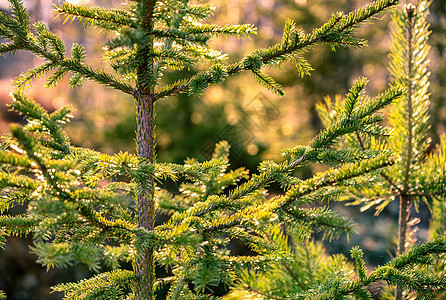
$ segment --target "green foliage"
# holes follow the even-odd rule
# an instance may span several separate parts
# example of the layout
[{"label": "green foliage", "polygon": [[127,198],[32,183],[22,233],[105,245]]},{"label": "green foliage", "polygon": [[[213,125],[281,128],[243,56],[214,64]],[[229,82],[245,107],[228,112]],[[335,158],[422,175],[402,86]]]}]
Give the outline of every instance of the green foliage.
[{"label": "green foliage", "polygon": [[[389,149],[397,155],[396,164],[380,172],[380,176],[368,183],[366,187],[352,187],[346,198],[355,200],[353,204],[363,204],[362,211],[376,205],[377,213],[381,212],[391,201],[398,200],[400,204],[398,247],[398,253],[404,253],[409,245],[415,242],[410,229],[412,223],[409,218],[409,210],[413,204],[417,210],[421,200],[425,202],[433,213],[435,221],[441,219],[446,194],[445,189],[446,173],[444,167],[444,154],[445,150],[443,141],[435,150],[428,153],[430,141],[428,130],[429,130],[429,61],[427,57],[430,48],[427,42],[430,31],[426,20],[430,1],[419,1],[418,5],[407,4],[403,7],[398,7],[393,15],[392,30],[392,43],[390,55],[390,62],[391,86],[405,86],[405,94],[398,103],[394,103],[390,108],[389,118],[393,131],[385,141],[379,141],[365,137],[360,131],[346,139],[338,146],[343,147],[347,145],[356,149]],[[334,106],[329,103],[320,110],[327,125],[334,122],[339,114],[343,114],[341,107],[343,101],[338,101]],[[402,299],[402,288],[407,288],[407,280],[416,273],[401,277],[401,282],[397,282],[396,299]],[[414,269],[420,274],[430,274],[422,269]],[[344,100],[346,106],[352,101],[348,97]],[[433,235],[437,237],[442,236],[443,232]],[[415,289],[419,294],[422,290]]]},{"label": "green foliage", "polygon": [[[142,247],[154,246],[157,250],[157,261],[169,269],[175,270],[175,278],[181,278],[182,286],[173,283],[172,288],[184,289],[184,285],[191,279],[198,293],[221,282],[229,284],[234,280],[235,272],[240,272],[247,265],[261,267],[262,262],[282,257],[281,251],[269,242],[267,233],[271,226],[285,223],[295,229],[300,237],[309,236],[315,230],[321,230],[330,238],[352,230],[351,222],[343,219],[324,208],[306,208],[305,206],[340,192],[344,186],[363,181],[363,177],[392,162],[380,152],[357,156],[358,161],[341,166],[304,181],[295,178],[290,172],[299,165],[321,159],[313,154],[319,152],[312,147],[301,147],[302,151],[289,151],[293,158],[280,164],[266,161],[259,168],[259,174],[249,176],[243,168],[227,172],[229,147],[225,141],[217,145],[212,160],[202,163],[190,159],[184,165],[168,164],[152,164],[145,159],[126,153],[111,156],[70,146],[66,136],[57,124],[57,120],[66,120],[70,110],[65,109],[49,115],[36,103],[17,94],[12,106],[27,117],[30,124],[24,127],[14,126],[9,143],[16,152],[2,151],[3,162],[11,170],[36,174],[35,179],[24,176],[5,176],[5,206],[15,200],[9,196],[11,188],[21,191],[31,190],[28,199],[28,210],[27,214],[2,218],[2,225],[21,229],[13,232],[7,230],[4,234],[23,234],[33,232],[35,239],[34,253],[38,255],[40,263],[48,267],[64,267],[83,262],[93,270],[99,271],[101,261],[116,268],[120,261],[131,261],[135,245]],[[145,181],[148,176],[153,176],[158,180],[169,178],[176,180],[181,176],[188,180],[180,185],[181,194],[175,196],[162,189],[156,191],[157,205],[160,212],[171,214],[169,221],[149,233],[136,227],[129,199],[124,195],[135,196],[136,183]],[[367,117],[345,120],[328,129],[335,134],[315,137],[322,149],[331,144],[332,140],[355,128],[351,123],[369,122]],[[230,256],[224,247],[228,237],[240,239],[260,255],[254,258]],[[265,198],[265,188],[273,182],[281,183],[285,190],[285,195]],[[75,292],[77,285],[62,287],[68,296]],[[118,177],[128,177],[130,181],[117,181]],[[233,188],[243,178],[248,181]],[[388,92],[388,98],[399,96]],[[375,108],[375,101],[370,101],[369,105]],[[111,247],[110,242],[116,243],[120,246]],[[114,289],[109,293],[121,293]]]},{"label": "green foliage", "polygon": [[130,288],[134,275],[132,271],[119,270],[115,270],[110,272],[104,272],[86,280],[82,280],[77,283],[59,284],[53,288],[53,292],[63,292],[65,295],[65,299],[123,299]]},{"label": "green foliage", "polygon": [[[231,294],[223,299],[315,299],[373,299],[366,287],[380,281],[385,281],[391,285],[402,284],[405,288],[417,291],[417,299],[431,299],[435,290],[440,289],[445,282],[445,278],[438,278],[434,275],[426,273],[414,272],[412,268],[431,264],[434,256],[445,251],[446,247],[444,237],[421,245],[417,245],[403,255],[396,257],[383,266],[378,267],[369,273],[366,268],[362,258],[363,252],[357,247],[353,247],[351,253],[356,265],[356,275],[353,271],[353,266],[348,263],[345,257],[339,255],[328,257],[320,244],[309,241],[303,241],[293,233],[287,235],[291,238],[291,244],[277,227],[271,232],[271,242],[281,248],[284,254],[280,260],[270,264],[265,270],[255,272],[251,271],[240,277],[239,282],[235,287]],[[350,294],[354,298],[349,298]]]},{"label": "green foliage", "polygon": [[[68,58],[64,43],[41,22],[30,26],[28,14],[19,0],[11,0],[12,14],[0,13],[0,37],[10,41],[0,47],[3,54],[25,49],[45,60],[43,64],[21,75],[15,82],[17,89],[11,107],[26,118],[26,126],[13,125],[0,154],[1,236],[32,234],[34,241],[32,252],[36,254],[40,263],[48,268],[70,266],[81,262],[97,273],[105,267],[113,269],[76,283],[60,284],[52,289],[64,293],[66,299],[154,299],[157,288],[167,287],[167,299],[214,299],[208,294],[218,285],[229,286],[238,281],[240,288],[270,298],[266,284],[276,285],[284,298],[337,299],[349,295],[362,299],[370,298],[366,286],[381,280],[413,289],[423,298],[444,284],[444,277],[412,273],[410,267],[431,263],[429,256],[446,252],[443,238],[416,247],[367,275],[360,248],[351,250],[359,279],[350,278],[352,268],[343,256],[319,257],[321,246],[308,240],[316,231],[330,239],[354,232],[353,224],[320,204],[323,200],[339,197],[352,187],[369,187],[389,166],[400,164],[400,159],[382,148],[354,147],[343,149],[335,146],[342,140],[357,135],[371,141],[377,141],[390,132],[378,123],[383,119],[379,111],[412,90],[397,83],[374,99],[364,96],[365,78],[355,82],[330,126],[319,134],[306,146],[297,146],[282,152],[290,158],[279,163],[262,161],[256,174],[250,174],[243,168],[229,170],[229,145],[225,142],[218,143],[211,159],[205,162],[189,159],[183,164],[162,163],[155,161],[154,134],[154,102],[180,93],[201,94],[212,84],[220,84],[233,75],[249,70],[265,86],[279,95],[283,94],[280,84],[261,70],[294,60],[301,75],[308,75],[312,68],[302,56],[315,45],[327,44],[332,48],[365,46],[365,41],[354,36],[358,26],[399,1],[379,0],[348,14],[336,13],[320,27],[306,34],[291,21],[286,22],[282,42],[265,49],[258,49],[233,64],[223,63],[224,55],[208,46],[209,39],[216,35],[243,37],[256,32],[252,25],[216,25],[207,23],[214,7],[206,4],[192,4],[187,1],[129,1],[120,9],[108,9],[63,3],[55,9],[65,21],[79,20],[114,34],[104,49],[106,58],[115,72],[94,68],[87,63],[84,47],[75,43]],[[134,96],[137,107],[137,155],[122,152],[112,155],[72,146],[61,125],[71,118],[71,108],[63,108],[51,114],[23,94],[33,79],[48,74],[47,86],[54,86],[68,73],[72,74],[70,85],[77,86],[87,79]],[[167,69],[175,71],[189,68],[205,59],[210,60],[211,66],[193,76],[162,87],[160,79]],[[305,180],[298,179],[294,170],[309,163],[330,164],[336,166]],[[226,247],[231,240],[241,240],[255,255],[234,257]],[[180,182],[178,194],[161,187],[167,180]],[[26,212],[11,216],[8,209],[18,204],[26,204]],[[163,278],[155,276],[155,265],[164,267],[169,275]],[[155,226],[155,215],[165,214],[167,221]],[[288,236],[278,228],[288,228],[294,246],[288,245]],[[281,193],[272,193],[268,190],[274,183],[281,187]],[[124,263],[131,262],[134,270],[123,270]],[[273,279],[281,274],[287,275],[280,282]]]},{"label": "green foliage", "polygon": [[[383,171],[380,178],[372,183],[368,189],[355,189],[356,204],[365,203],[364,209],[377,204],[378,213],[391,201],[399,195],[406,195],[416,204],[423,199],[430,203],[431,197],[444,198],[444,184],[446,179],[442,159],[444,150],[442,143],[437,150],[427,154],[430,139],[428,131],[429,127],[429,95],[428,64],[427,55],[430,47],[426,43],[429,33],[426,21],[429,1],[420,1],[417,7],[407,6],[404,11],[401,7],[395,11],[392,28],[392,50],[389,57],[391,61],[390,68],[393,86],[406,86],[405,97],[401,98],[401,101],[392,105],[389,119],[393,129],[392,134],[383,142],[378,143],[374,140],[371,140],[359,133],[348,140],[349,145],[356,148],[389,149],[398,154],[397,162],[394,166]],[[339,108],[326,107],[321,109],[326,117],[334,109],[339,112]]]}]

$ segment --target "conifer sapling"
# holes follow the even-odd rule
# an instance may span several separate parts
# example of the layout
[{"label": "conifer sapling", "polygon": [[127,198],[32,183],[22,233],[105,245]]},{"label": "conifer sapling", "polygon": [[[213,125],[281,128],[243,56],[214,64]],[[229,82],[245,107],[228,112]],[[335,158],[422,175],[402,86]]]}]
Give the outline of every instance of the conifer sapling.
[{"label": "conifer sapling", "polygon": [[[302,55],[313,46],[327,44],[332,47],[362,47],[366,42],[355,36],[357,26],[396,4],[396,0],[379,0],[348,14],[336,13],[320,27],[306,34],[291,21],[286,22],[282,42],[266,49],[258,49],[235,63],[224,63],[222,54],[208,47],[209,38],[217,35],[243,37],[256,32],[252,25],[208,25],[213,9],[211,5],[177,0],[155,1],[128,1],[119,10],[62,3],[55,10],[66,21],[76,19],[114,34],[105,47],[105,58],[113,69],[112,73],[88,64],[83,46],[74,44],[69,55],[62,40],[39,21],[31,26],[28,13],[20,0],[11,0],[11,13],[0,13],[0,36],[6,40],[0,47],[0,53],[5,54],[27,49],[45,62],[20,76],[14,82],[16,88],[12,108],[24,115],[28,122],[25,126],[13,125],[0,151],[1,223],[3,236],[32,234],[34,239],[33,251],[41,264],[48,267],[66,267],[78,263],[84,263],[99,274],[76,283],[62,283],[54,287],[54,291],[63,292],[66,299],[154,299],[159,286],[169,286],[168,299],[212,299],[208,292],[217,284],[231,285],[248,270],[260,270],[273,260],[287,260],[287,254],[271,237],[279,226],[290,226],[301,240],[320,229],[329,238],[353,230],[351,222],[324,208],[307,208],[323,199],[335,196],[353,184],[362,184],[384,167],[396,163],[386,150],[337,149],[332,146],[343,136],[361,131],[367,136],[383,136],[389,131],[377,123],[383,119],[377,112],[403,95],[404,87],[394,86],[375,98],[363,98],[365,79],[358,80],[347,95],[345,105],[334,123],[315,137],[307,147],[299,146],[283,151],[290,158],[280,163],[265,161],[260,164],[257,174],[248,175],[245,169],[229,170],[228,145],[224,142],[217,144],[212,159],[201,163],[191,158],[182,165],[155,161],[155,102],[179,93],[200,94],[213,84],[220,84],[228,78],[243,71],[249,72],[272,92],[283,94],[282,87],[263,70],[294,59],[301,75],[309,74],[311,67]],[[61,127],[72,116],[68,106],[50,114],[24,94],[31,83],[38,76],[47,76],[47,86],[53,86],[70,73],[70,86],[80,86],[84,80],[90,80],[133,96],[137,109],[137,155],[122,153],[108,155],[91,150],[72,146]],[[324,282],[285,297],[329,299],[349,295],[366,298],[365,286],[379,280],[403,284],[426,296],[445,281],[443,277],[418,277],[407,279],[401,274],[409,266],[427,262],[424,257],[446,252],[445,240],[440,238],[397,257],[387,265],[366,276],[360,250],[355,247],[352,251],[361,280],[339,280],[335,274],[329,274]],[[211,60],[212,66],[194,76],[166,84],[161,79],[164,73],[190,67],[204,59]],[[308,180],[300,180],[292,173],[295,168],[311,162],[331,163],[337,166]],[[232,256],[226,249],[228,239],[241,239],[257,256]],[[160,188],[158,183],[167,179],[182,180],[180,193],[176,195]],[[267,187],[274,182],[280,184],[284,194],[267,197]],[[16,204],[26,204],[27,211],[18,215],[8,215],[7,210]],[[173,275],[159,278],[155,273],[155,264],[165,267]],[[169,215],[168,222],[155,226],[155,215],[166,211]],[[121,262],[132,262],[133,270],[121,269]],[[100,272],[101,263],[113,271]]]}]

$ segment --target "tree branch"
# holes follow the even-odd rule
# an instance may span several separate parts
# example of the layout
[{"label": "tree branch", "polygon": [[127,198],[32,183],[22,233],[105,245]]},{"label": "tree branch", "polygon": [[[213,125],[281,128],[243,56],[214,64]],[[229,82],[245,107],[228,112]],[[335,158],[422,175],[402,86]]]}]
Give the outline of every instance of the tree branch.
[{"label": "tree branch", "polygon": [[[269,55],[265,55],[261,60],[263,65],[270,63],[279,57],[290,54],[303,48],[323,42],[339,43],[339,41],[333,40],[331,38],[335,32],[339,34],[370,18],[389,7],[393,6],[399,2],[398,0],[391,0],[387,1],[377,1],[367,6],[364,10],[364,14],[359,18],[349,20],[349,17],[354,15],[357,11],[351,13],[346,17],[347,21],[344,26],[333,32],[330,31],[334,28],[330,27],[326,28],[322,34],[317,36],[309,35],[304,39],[295,43],[294,45],[290,46],[281,47],[281,44],[277,44],[267,49],[262,49],[265,50],[270,50],[276,48],[279,50]],[[245,58],[237,63],[225,66],[224,69],[227,71],[228,77],[247,70],[252,70],[252,67],[246,64],[246,58]],[[180,84],[160,93],[156,93],[154,97],[156,100],[168,96],[170,96],[176,93],[187,91],[191,86],[190,84],[191,80],[185,84]],[[204,81],[207,85],[212,83],[212,78],[205,78]],[[263,50],[256,50],[256,51],[248,55],[247,57],[253,56]],[[379,4],[380,6],[375,9],[370,9],[374,4]],[[333,22],[338,24],[338,21]]]}]

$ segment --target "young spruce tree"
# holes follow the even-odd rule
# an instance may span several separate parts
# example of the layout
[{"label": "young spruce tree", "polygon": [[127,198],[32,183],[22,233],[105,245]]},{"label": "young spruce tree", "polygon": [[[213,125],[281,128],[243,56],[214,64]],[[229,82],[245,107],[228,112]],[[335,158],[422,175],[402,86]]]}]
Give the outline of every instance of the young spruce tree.
[{"label": "young spruce tree", "polygon": [[[434,222],[444,218],[444,209],[446,193],[446,162],[445,157],[446,147],[444,135],[436,151],[429,150],[430,145],[429,128],[429,66],[428,53],[430,48],[427,42],[430,33],[427,18],[430,1],[420,0],[417,5],[407,4],[394,10],[391,26],[392,45],[389,57],[390,61],[391,86],[404,86],[406,90],[404,95],[398,103],[392,103],[388,117],[393,130],[389,138],[383,141],[371,140],[359,132],[347,137],[345,144],[355,149],[389,149],[397,155],[395,164],[382,170],[379,176],[372,181],[368,187],[354,188],[348,197],[352,196],[356,199],[355,204],[364,204],[362,211],[376,205],[378,215],[394,199],[399,202],[398,236],[397,253],[402,254],[416,241],[416,225],[420,219],[410,217],[410,208],[414,206],[417,210],[421,201],[425,202],[433,214]],[[338,108],[333,108],[328,105],[318,107],[327,124],[331,123],[329,115],[334,115],[336,110],[340,110],[342,103],[337,103]],[[398,300],[409,296],[409,290],[403,292],[403,285],[397,285],[394,298]],[[434,237],[445,233],[435,232]]]},{"label": "young spruce tree", "polygon": [[[394,86],[375,98],[363,98],[366,79],[357,81],[348,94],[336,122],[316,136],[307,147],[299,146],[284,151],[290,158],[280,163],[265,161],[260,164],[257,174],[250,175],[243,169],[228,171],[228,145],[224,142],[217,144],[212,159],[202,163],[190,158],[184,165],[155,162],[155,102],[180,93],[201,94],[210,84],[219,84],[231,76],[244,71],[250,72],[271,91],[283,94],[280,85],[263,72],[262,68],[276,66],[293,59],[302,76],[312,70],[302,55],[313,46],[325,43],[333,47],[362,47],[366,42],[354,36],[356,26],[399,2],[395,0],[379,0],[348,14],[336,13],[320,27],[307,34],[298,29],[290,19],[285,25],[282,42],[267,49],[256,50],[238,62],[230,64],[223,63],[224,55],[208,47],[207,42],[212,35],[230,35],[241,37],[256,32],[252,25],[232,25],[220,26],[207,23],[212,13],[213,6],[185,0],[146,0],[126,2],[120,10],[61,3],[55,10],[66,20],[78,19],[112,34],[105,48],[105,57],[115,72],[111,73],[91,66],[86,62],[84,47],[74,43],[68,56],[64,43],[41,22],[30,25],[28,13],[20,0],[11,0],[11,13],[0,13],[0,36],[8,42],[0,44],[0,53],[5,54],[27,49],[44,60],[43,64],[23,74],[15,80],[15,90],[11,107],[25,116],[28,122],[25,126],[13,125],[0,150],[1,223],[3,236],[32,234],[34,241],[32,249],[41,264],[48,267],[66,267],[76,263],[84,263],[99,274],[76,283],[61,283],[52,289],[64,293],[66,299],[155,299],[157,288],[164,285],[169,286],[168,299],[212,299],[208,292],[212,286],[222,283],[230,285],[248,269],[260,270],[273,260],[286,261],[288,256],[281,246],[271,241],[282,235],[277,226],[287,226],[297,232],[296,238],[304,239],[315,230],[322,230],[329,238],[353,230],[351,222],[324,208],[308,208],[309,204],[335,196],[351,185],[364,185],[385,167],[395,163],[395,159],[386,150],[338,149],[331,147],[342,136],[359,132],[370,138],[388,134],[388,130],[377,123],[383,118],[377,112],[404,94],[404,87]],[[48,75],[47,87],[55,85],[67,74],[71,74],[70,85],[74,87],[88,79],[133,96],[137,110],[137,155],[126,153],[110,155],[72,146],[60,125],[70,120],[71,108],[65,107],[50,114],[24,94],[33,78]],[[347,279],[330,272],[322,283],[314,281],[301,291],[284,296],[288,298],[340,299],[348,295],[362,299],[369,297],[365,287],[380,279],[412,289],[422,297],[428,297],[446,282],[443,276],[413,274],[410,270],[413,266],[428,264],[432,255],[446,252],[446,241],[441,237],[434,241],[415,247],[368,275],[358,247],[351,250],[357,266],[358,279]],[[160,79],[165,71],[186,68],[204,59],[212,61],[211,67],[195,76],[164,85]],[[291,173],[297,167],[310,162],[335,163],[335,168],[303,181]],[[240,239],[256,252],[256,256],[230,256],[225,246],[230,238]],[[179,180],[185,180],[177,196],[156,186],[165,179]],[[267,186],[274,182],[282,186],[284,194],[267,197]],[[156,212],[169,212],[169,221],[155,227]],[[166,267],[173,275],[161,278],[155,275],[155,264]],[[18,215],[7,214],[10,207],[26,204],[27,211]],[[120,262],[132,262],[133,270],[120,269]],[[100,273],[102,263],[114,270]]]},{"label": "young spruce tree", "polygon": [[[409,209],[412,204],[418,206],[420,200],[426,200],[433,213],[435,231],[433,235],[437,237],[444,234],[444,226],[439,226],[445,217],[444,208],[446,188],[445,155],[446,151],[444,137],[436,152],[427,153],[429,145],[428,128],[429,88],[427,55],[429,50],[427,39],[429,32],[426,20],[429,5],[429,1],[420,1],[416,7],[411,4],[395,9],[393,14],[391,60],[392,86],[406,86],[405,96],[391,105],[390,122],[393,128],[392,132],[387,139],[371,139],[367,127],[343,137],[335,146],[339,149],[363,150],[370,149],[391,149],[397,156],[394,164],[379,171],[377,177],[371,177],[369,183],[345,187],[342,199],[356,198],[356,202],[365,204],[363,210],[377,204],[379,213],[392,200],[400,200],[398,253],[403,254],[414,242],[414,234],[416,230],[409,230],[411,224],[416,224],[416,219],[409,220]],[[332,277],[345,282],[351,281],[353,266],[348,264],[345,257],[321,255],[324,251],[320,244],[304,241],[294,232],[289,232],[287,238],[277,229],[271,233],[271,241],[286,253],[290,259],[271,263],[266,271],[260,273],[249,272],[242,277],[230,296],[234,298],[255,299],[260,297],[267,299],[286,299],[290,295],[304,292],[316,284],[327,286],[324,290],[320,290],[312,297],[318,299],[326,299],[333,295]],[[333,104],[329,97],[326,103],[318,106],[321,118],[328,127],[336,123],[339,117],[344,115],[345,104],[349,100],[338,97]],[[358,277],[367,280],[367,272],[361,259],[362,251],[356,247],[352,249],[352,257],[356,263]],[[438,258],[433,266],[416,269],[417,275],[444,271],[444,261]],[[410,294],[408,289],[403,292],[404,282],[398,286],[394,298],[399,299],[417,299],[417,295]],[[382,298],[391,298],[392,294],[385,290]]]}]

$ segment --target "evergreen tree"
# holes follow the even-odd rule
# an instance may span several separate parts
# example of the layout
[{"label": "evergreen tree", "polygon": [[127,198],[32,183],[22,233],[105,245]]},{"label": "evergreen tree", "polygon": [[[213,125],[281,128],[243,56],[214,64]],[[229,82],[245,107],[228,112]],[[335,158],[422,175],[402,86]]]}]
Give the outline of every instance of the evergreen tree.
[{"label": "evergreen tree", "polygon": [[[407,4],[403,7],[399,7],[393,12],[392,28],[392,44],[389,57],[392,86],[406,86],[406,92],[400,102],[392,104],[389,117],[393,132],[387,140],[383,141],[370,140],[359,132],[348,138],[345,142],[355,149],[390,149],[398,155],[397,163],[383,170],[378,178],[373,181],[368,188],[361,187],[352,190],[352,196],[358,200],[354,204],[364,204],[362,211],[376,205],[378,215],[390,202],[395,200],[399,202],[398,238],[397,253],[402,254],[416,241],[416,225],[419,220],[415,218],[410,219],[410,208],[414,206],[417,211],[421,201],[425,202],[430,208],[437,223],[444,217],[443,209],[446,195],[445,144],[443,137],[436,150],[430,149],[429,126],[429,66],[428,53],[430,48],[427,42],[430,31],[426,20],[430,1],[420,0],[417,5]],[[329,115],[331,109],[329,105],[319,108],[326,121],[330,124]],[[403,285],[398,285],[394,299],[403,299]],[[434,237],[442,234],[437,230]]]},{"label": "evergreen tree", "polygon": [[[112,33],[105,48],[105,57],[115,72],[94,68],[87,63],[83,46],[74,43],[69,57],[61,39],[40,22],[30,25],[29,16],[20,0],[11,0],[11,14],[0,13],[0,36],[8,41],[0,45],[1,54],[26,50],[43,59],[44,63],[18,77],[11,107],[28,119],[25,126],[13,125],[0,150],[1,219],[2,236],[33,234],[33,250],[41,264],[49,268],[83,263],[100,274],[76,283],[61,283],[52,290],[64,293],[66,299],[154,299],[157,288],[166,285],[169,289],[167,299],[212,299],[208,292],[219,283],[229,285],[248,269],[260,270],[273,260],[286,260],[288,255],[279,242],[272,242],[272,233],[278,236],[277,227],[282,224],[294,229],[300,239],[319,229],[329,238],[353,230],[351,222],[324,208],[309,208],[308,205],[337,195],[352,185],[365,185],[385,167],[397,163],[387,150],[336,149],[331,146],[342,136],[361,132],[370,139],[388,134],[388,130],[377,123],[383,119],[377,112],[403,95],[405,89],[398,85],[373,98],[363,98],[366,79],[358,80],[348,94],[336,122],[316,136],[308,147],[300,146],[283,151],[291,158],[280,163],[265,161],[259,165],[258,174],[249,175],[244,169],[228,170],[228,143],[217,143],[212,159],[201,163],[191,158],[182,165],[155,162],[155,101],[181,93],[200,94],[210,85],[221,83],[230,76],[247,70],[272,92],[283,95],[282,87],[262,70],[293,59],[302,75],[311,69],[302,55],[313,46],[326,43],[332,47],[362,47],[366,42],[355,37],[355,28],[398,2],[394,0],[377,1],[348,14],[336,13],[320,27],[305,35],[291,20],[285,24],[282,42],[269,48],[256,50],[235,64],[224,64],[221,53],[208,47],[207,41],[214,35],[229,35],[243,37],[256,31],[251,25],[216,25],[207,23],[214,9],[211,5],[190,3],[186,0],[147,1],[128,1],[121,10],[61,3],[55,10],[67,21],[77,19]],[[71,110],[68,106],[50,114],[24,94],[33,79],[48,74],[47,86],[54,86],[70,72],[70,86],[79,86],[88,79],[133,96],[137,110],[137,155],[122,152],[115,155],[108,155],[72,145],[60,125],[70,120]],[[446,252],[446,241],[441,237],[433,241],[413,248],[367,276],[359,248],[352,249],[359,278],[350,280],[332,273],[303,292],[293,292],[285,297],[330,299],[350,295],[367,298],[365,287],[379,280],[402,285],[426,297],[444,284],[445,277],[410,273],[411,266],[429,264],[431,256]],[[162,87],[159,79],[168,70],[181,70],[206,59],[213,63],[207,70]],[[303,181],[291,173],[298,167],[311,162],[331,163],[337,167]],[[257,256],[231,256],[225,247],[229,239],[237,238],[247,244]],[[158,186],[166,179],[175,180],[184,179],[179,194],[174,195]],[[280,184],[284,194],[267,197],[267,187],[273,183]],[[6,213],[12,206],[26,204],[26,211],[16,216]],[[156,277],[155,264],[166,267],[172,276]],[[168,213],[169,220],[155,227],[156,213]],[[132,262],[133,270],[120,267],[123,262]],[[102,263],[114,270],[100,273]]]}]

